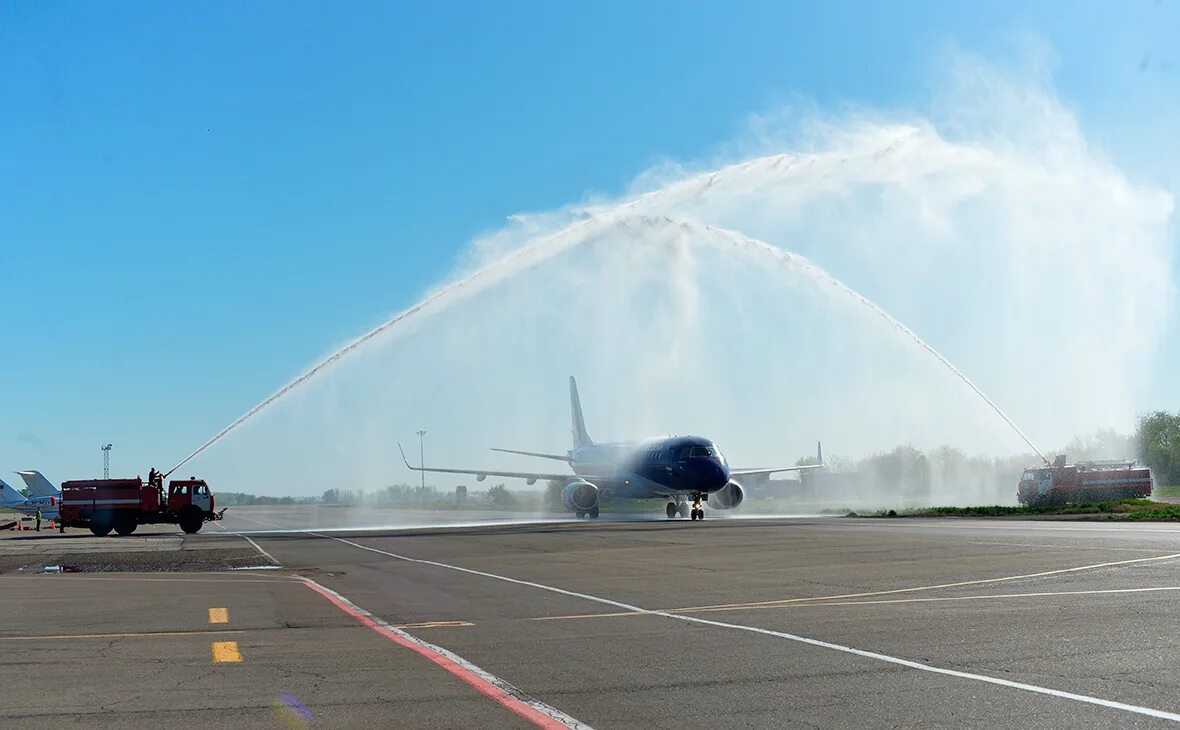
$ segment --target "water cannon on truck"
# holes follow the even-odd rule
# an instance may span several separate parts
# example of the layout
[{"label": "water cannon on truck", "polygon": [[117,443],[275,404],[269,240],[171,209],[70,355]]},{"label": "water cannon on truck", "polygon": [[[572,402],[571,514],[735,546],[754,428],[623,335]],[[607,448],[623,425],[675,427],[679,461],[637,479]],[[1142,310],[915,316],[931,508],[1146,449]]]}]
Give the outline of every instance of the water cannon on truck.
[{"label": "water cannon on truck", "polygon": [[1118,500],[1132,498],[1145,498],[1151,495],[1153,487],[1152,477],[1149,469],[1127,460],[1082,461],[1072,464],[1066,463],[1066,455],[1057,455],[1054,463],[1026,469],[1019,482],[1017,496],[1021,505],[1034,506]]},{"label": "water cannon on truck", "polygon": [[221,520],[226,509],[215,511],[215,498],[204,480],[196,478],[170,480],[165,490],[163,477],[153,470],[151,478],[146,483],[138,477],[129,479],[103,479],[67,481],[62,483],[59,516],[61,526],[89,528],[95,536],[105,536],[113,530],[121,536],[131,535],[140,524],[178,524],[186,534],[197,533],[205,522]]}]

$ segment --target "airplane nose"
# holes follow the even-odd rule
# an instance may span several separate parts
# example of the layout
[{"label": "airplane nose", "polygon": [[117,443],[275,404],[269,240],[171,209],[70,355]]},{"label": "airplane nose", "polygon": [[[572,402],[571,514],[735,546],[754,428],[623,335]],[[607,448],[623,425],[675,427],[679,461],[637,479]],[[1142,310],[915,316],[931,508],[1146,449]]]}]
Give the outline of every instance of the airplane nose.
[{"label": "airplane nose", "polygon": [[731,478],[730,469],[725,463],[719,462],[718,465],[720,472],[720,478],[723,482],[728,483]]},{"label": "airplane nose", "polygon": [[718,460],[710,459],[701,471],[702,481],[706,482],[710,487],[717,487],[725,485],[729,480],[730,477],[728,468]]}]

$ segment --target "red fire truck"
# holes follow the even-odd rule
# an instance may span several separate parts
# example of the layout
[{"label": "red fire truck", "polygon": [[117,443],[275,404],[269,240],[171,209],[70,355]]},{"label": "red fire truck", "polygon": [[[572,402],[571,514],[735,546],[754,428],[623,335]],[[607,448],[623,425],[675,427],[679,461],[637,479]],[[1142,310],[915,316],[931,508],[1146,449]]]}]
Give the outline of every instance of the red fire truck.
[{"label": "red fire truck", "polygon": [[113,530],[122,536],[131,535],[139,524],[179,524],[183,531],[190,534],[198,532],[205,521],[220,520],[225,510],[215,511],[214,497],[205,481],[192,477],[186,480],[171,480],[165,490],[162,479],[155,483],[145,483],[140,478],[128,479],[77,480],[63,482],[59,517],[61,526],[89,528],[96,536],[105,536]]},{"label": "red fire truck", "polygon": [[1059,456],[1053,465],[1026,469],[1018,486],[1018,498],[1021,505],[1050,505],[1149,497],[1152,492],[1153,486],[1150,470],[1131,461],[1092,461],[1066,464],[1064,456]]}]

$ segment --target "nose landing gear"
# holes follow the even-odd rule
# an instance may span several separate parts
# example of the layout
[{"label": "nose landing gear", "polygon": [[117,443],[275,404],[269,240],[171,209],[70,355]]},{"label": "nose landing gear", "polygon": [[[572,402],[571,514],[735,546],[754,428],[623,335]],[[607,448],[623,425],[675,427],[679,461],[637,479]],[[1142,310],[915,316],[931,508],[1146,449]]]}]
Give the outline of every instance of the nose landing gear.
[{"label": "nose landing gear", "polygon": [[705,516],[704,511],[699,498],[693,503],[691,511],[691,520],[703,520]]}]

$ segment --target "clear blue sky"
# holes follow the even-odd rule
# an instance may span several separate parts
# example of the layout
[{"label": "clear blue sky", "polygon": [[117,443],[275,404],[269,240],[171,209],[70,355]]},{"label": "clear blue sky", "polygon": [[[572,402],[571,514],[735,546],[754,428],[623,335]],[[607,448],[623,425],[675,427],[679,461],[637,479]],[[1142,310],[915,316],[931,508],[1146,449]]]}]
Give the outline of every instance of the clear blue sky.
[{"label": "clear blue sky", "polygon": [[[743,132],[750,116],[799,96],[827,107],[847,102],[883,108],[923,108],[940,48],[959,46],[1003,64],[1018,38],[1035,38],[1051,51],[1055,88],[1089,134],[1135,180],[1179,189],[1180,2],[817,3],[741,2],[267,3],[5,3],[0,6],[0,463],[1,472],[38,465],[58,480],[99,468],[99,444],[113,440],[119,473],[171,463],[333,347],[405,307],[451,271],[468,241],[516,212],[548,209],[598,193],[614,194],[659,159],[705,159]],[[1180,407],[1180,392],[1161,385],[1161,406]]]}]

